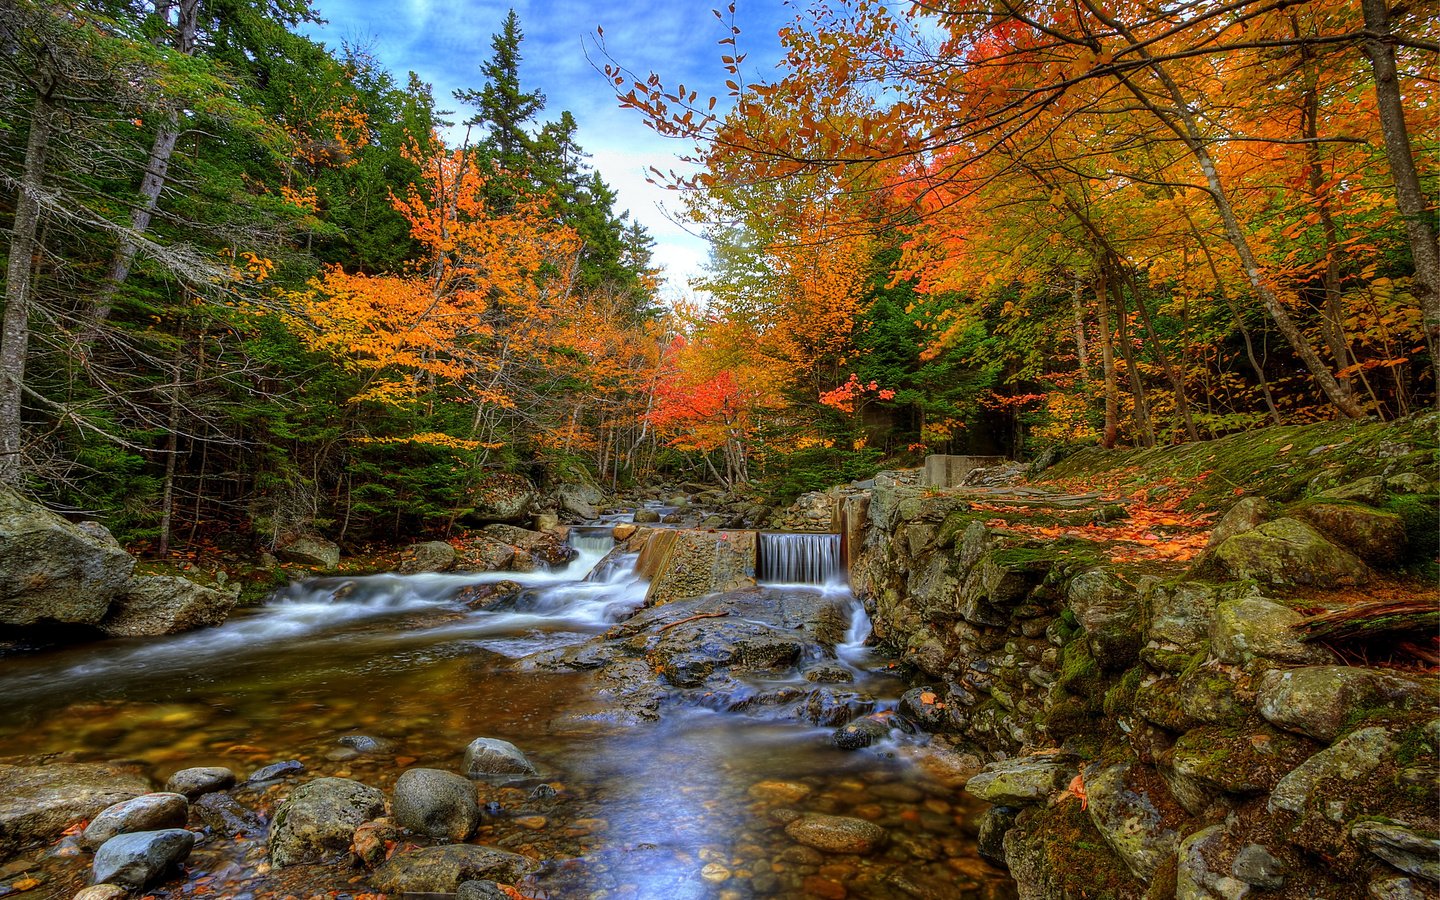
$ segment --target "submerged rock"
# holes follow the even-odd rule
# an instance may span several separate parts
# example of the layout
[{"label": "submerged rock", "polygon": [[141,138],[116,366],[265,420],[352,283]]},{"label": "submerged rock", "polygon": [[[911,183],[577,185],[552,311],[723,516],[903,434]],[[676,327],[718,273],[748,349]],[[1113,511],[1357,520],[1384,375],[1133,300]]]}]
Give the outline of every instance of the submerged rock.
[{"label": "submerged rock", "polygon": [[466,881],[490,881],[511,885],[537,869],[540,865],[527,857],[490,847],[470,844],[458,844],[398,852],[375,871],[373,879],[375,885],[388,894],[397,895],[408,893],[453,893]]},{"label": "submerged rock", "polygon": [[343,852],[349,847],[353,833],[361,824],[382,814],[385,808],[385,796],[379,790],[349,779],[326,777],[301,785],[277,808],[273,818],[268,845],[272,864],[278,867],[317,860],[329,854]]},{"label": "submerged rock", "polygon": [[263,830],[264,825],[259,815],[224,792],[217,792],[204,795],[195,802],[192,807],[197,814],[214,833],[233,837],[240,834],[254,835]]},{"label": "submerged rock", "polygon": [[396,820],[404,827],[430,837],[461,841],[472,835],[480,820],[480,811],[474,783],[459,775],[442,770],[427,768],[413,768],[405,771],[396,781],[392,797],[392,809]]},{"label": "submerged rock", "polygon": [[865,854],[873,851],[883,844],[886,838],[886,831],[875,823],[856,818],[810,813],[795,819],[786,826],[785,831],[792,839],[801,844],[824,852],[842,854]]},{"label": "submerged rock", "polygon": [[187,857],[194,845],[195,837],[191,832],[179,828],[123,834],[115,837],[101,846],[94,858],[92,869],[94,882],[112,883],[137,890],[162,877]]}]

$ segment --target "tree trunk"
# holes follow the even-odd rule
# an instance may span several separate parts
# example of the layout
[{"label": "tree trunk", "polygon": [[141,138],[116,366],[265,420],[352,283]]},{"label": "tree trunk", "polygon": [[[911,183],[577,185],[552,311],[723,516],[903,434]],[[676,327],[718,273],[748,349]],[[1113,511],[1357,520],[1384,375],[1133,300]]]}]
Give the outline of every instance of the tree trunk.
[{"label": "tree trunk", "polygon": [[1190,441],[1196,441],[1200,439],[1195,425],[1186,393],[1183,375],[1173,366],[1163,349],[1144,300],[1137,280],[1130,271],[1117,261],[1124,280],[1130,286],[1144,328],[1151,342],[1157,361],[1166,375],[1175,393],[1177,408],[1181,415]]},{"label": "tree trunk", "polygon": [[1421,188],[1405,119],[1394,48],[1390,41],[1391,23],[1387,0],[1361,0],[1367,36],[1362,48],[1371,61],[1385,150],[1395,188],[1397,208],[1405,223],[1415,270],[1413,292],[1421,306],[1426,340],[1436,381],[1436,403],[1440,406],[1440,244],[1433,218]]},{"label": "tree trunk", "polygon": [[1073,277],[1072,288],[1072,301],[1077,352],[1078,368],[1082,383],[1088,383],[1089,379],[1087,347],[1083,309],[1081,298],[1081,280],[1078,273]]},{"label": "tree trunk", "polygon": [[1101,355],[1104,385],[1104,411],[1105,421],[1101,444],[1105,449],[1113,449],[1117,441],[1118,431],[1119,392],[1114,363],[1113,345],[1108,302],[1108,287],[1103,269],[1096,274],[1095,292],[1101,339]]},{"label": "tree trunk", "polygon": [[1140,442],[1146,447],[1155,447],[1156,437],[1148,405],[1147,397],[1128,334],[1127,317],[1122,287],[1118,279],[1108,277],[1107,282],[1116,307],[1117,318],[1118,345],[1125,363],[1134,398],[1134,417],[1138,427]]},{"label": "tree trunk", "polygon": [[48,94],[39,94],[34,103],[26,149],[23,176],[19,187],[9,252],[3,321],[0,325],[0,483],[14,485],[21,482],[24,470],[22,455],[22,400],[28,349],[33,260],[39,248],[36,239],[47,154],[54,123],[54,108]]},{"label": "tree trunk", "polygon": [[172,526],[174,503],[174,485],[178,452],[178,433],[180,418],[181,370],[184,342],[183,330],[181,330],[177,340],[170,391],[166,446],[166,461],[162,497],[162,514],[157,545],[158,556],[162,559],[168,558]]}]

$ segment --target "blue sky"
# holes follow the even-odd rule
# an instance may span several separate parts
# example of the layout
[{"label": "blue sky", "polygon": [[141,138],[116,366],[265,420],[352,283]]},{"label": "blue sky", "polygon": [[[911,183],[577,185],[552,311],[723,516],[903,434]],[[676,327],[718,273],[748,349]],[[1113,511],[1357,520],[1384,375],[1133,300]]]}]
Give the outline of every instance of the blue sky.
[{"label": "blue sky", "polygon": [[[409,70],[433,85],[440,109],[455,109],[451,91],[483,84],[479,68],[491,55],[490,41],[510,7],[517,11],[523,33],[521,79],[526,88],[541,90],[547,96],[546,121],[568,108],[578,121],[580,143],[591,155],[591,163],[619,193],[618,205],[647,227],[657,240],[657,261],[665,267],[669,298],[686,293],[687,280],[700,272],[707,255],[705,243],[668,220],[662,208],[676,204],[674,194],[646,183],[644,172],[650,164],[667,172],[686,147],[653,134],[633,111],[620,111],[605,77],[593,68],[595,31],[601,27],[610,56],[637,72],[657,71],[670,83],[680,82],[704,95],[725,93],[718,41],[727,34],[707,0],[625,0],[615,3],[550,0],[314,0],[327,25],[306,31],[334,48],[344,41],[370,47],[379,61],[402,81]],[[747,76],[769,74],[780,53],[776,31],[796,14],[787,2],[736,0],[736,18]]]}]

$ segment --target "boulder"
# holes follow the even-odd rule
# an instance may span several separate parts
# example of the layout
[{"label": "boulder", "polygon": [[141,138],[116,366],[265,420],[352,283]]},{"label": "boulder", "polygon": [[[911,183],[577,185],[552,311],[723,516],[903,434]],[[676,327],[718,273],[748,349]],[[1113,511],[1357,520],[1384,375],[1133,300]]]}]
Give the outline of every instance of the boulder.
[{"label": "boulder", "polygon": [[1242,900],[1250,894],[1250,886],[1211,862],[1210,857],[1219,855],[1224,834],[1224,825],[1212,825],[1188,836],[1179,846],[1175,900]]},{"label": "boulder", "polygon": [[293,564],[313,567],[324,570],[332,570],[338,567],[341,555],[340,548],[335,543],[317,535],[295,534],[287,537],[278,545],[275,551],[280,560]]},{"label": "boulder", "polygon": [[1324,588],[1367,584],[1372,577],[1368,567],[1352,553],[1335,545],[1309,524],[1293,518],[1281,518],[1229,538],[1215,548],[1214,559],[1234,577],[1279,585],[1304,585]]},{"label": "boulder", "polygon": [[182,576],[132,576],[126,587],[114,601],[100,627],[108,635],[130,637],[167,635],[223,623],[239,600],[239,585],[232,590],[223,591],[204,586]]},{"label": "boulder", "polygon": [[531,555],[546,565],[557,566],[566,563],[575,556],[575,552],[561,536],[552,532],[533,531],[515,526],[502,524],[492,524],[485,527],[483,531],[487,536],[516,548]]},{"label": "boulder", "polygon": [[7,487],[0,486],[0,625],[23,626],[45,623],[96,625],[103,619],[112,601],[129,583],[135,561],[100,525],[85,529],[70,523],[46,509],[23,498]]},{"label": "boulder", "polygon": [[125,833],[182,828],[188,820],[189,803],[182,794],[161,792],[147,794],[109,806],[91,820],[80,837],[79,844],[88,849],[96,849],[115,836]]},{"label": "boulder", "polygon": [[17,766],[0,764],[0,860],[16,851],[53,840],[72,824],[90,818],[117,803],[150,793],[150,782],[132,769],[109,765],[56,763],[36,766]]},{"label": "boulder", "polygon": [[506,580],[497,582],[471,585],[458,589],[453,599],[473,609],[482,610],[512,599],[524,590],[524,586],[515,581]]},{"label": "boulder", "polygon": [[194,767],[180,770],[171,775],[166,783],[166,790],[183,795],[192,801],[204,794],[228,789],[236,784],[236,776],[230,769],[222,767]]},{"label": "boulder", "polygon": [[1319,646],[1304,642],[1301,634],[1293,629],[1304,617],[1293,609],[1265,599],[1247,598],[1220,603],[1211,629],[1211,651],[1224,663],[1240,665],[1250,663],[1256,658],[1298,665],[1334,662],[1336,658],[1333,653]]},{"label": "boulder", "polygon": [[1283,887],[1288,867],[1264,846],[1252,843],[1247,845],[1237,852],[1231,867],[1231,874],[1240,881],[1263,890],[1277,890]]},{"label": "boulder", "polygon": [[466,514],[466,518],[476,523],[517,522],[527,517],[538,496],[535,486],[521,476],[504,473],[491,473],[486,475],[478,486],[474,489],[470,498],[471,510]]},{"label": "boulder", "polygon": [[532,776],[538,774],[538,770],[514,744],[503,740],[481,737],[471,742],[466,749],[462,768],[469,778],[483,778],[491,776]]},{"label": "boulder", "polygon": [[1176,804],[1158,777],[1146,778],[1144,766],[1119,763],[1085,773],[1085,785],[1088,801],[1087,811],[1095,828],[1114,852],[1137,878],[1149,882],[1164,862],[1175,855],[1181,840],[1181,828],[1188,816]]},{"label": "boulder", "polygon": [[109,840],[96,852],[92,867],[93,881],[100,883],[111,883],[137,890],[162,877],[187,857],[194,845],[195,836],[184,828],[169,829],[122,834]]},{"label": "boulder", "polygon": [[1374,820],[1364,820],[1353,825],[1349,832],[1351,839],[1378,857],[1406,874],[1422,878],[1433,883],[1440,883],[1440,839],[1434,835],[1422,833],[1402,823]]},{"label": "boulder", "polygon": [[443,541],[428,541],[411,545],[403,550],[396,570],[402,574],[413,574],[448,571],[455,565],[457,558],[457,551],[450,543]]},{"label": "boulder", "polygon": [[1067,757],[1054,755],[1033,755],[989,763],[981,773],[971,778],[965,785],[965,792],[984,801],[1003,806],[1019,806],[1044,802],[1051,796],[1065,789],[1077,775],[1077,769],[1073,761]]},{"label": "boulder", "polygon": [[875,823],[862,819],[813,813],[809,813],[793,820],[785,828],[786,834],[798,843],[827,853],[846,854],[867,854],[879,848],[886,839],[886,831]]},{"label": "boulder", "polygon": [[233,798],[230,794],[222,792],[204,794],[191,806],[194,811],[212,832],[229,837],[234,837],[241,834],[256,835],[262,832],[264,824],[259,815]]},{"label": "boulder", "polygon": [[1377,768],[1395,748],[1386,729],[1373,727],[1355,731],[1326,749],[1312,756],[1286,775],[1272,791],[1267,806],[1269,811],[1283,810],[1299,816],[1303,813],[1317,787],[1323,783],[1334,784],[1360,784]]},{"label": "boulder", "polygon": [[1000,866],[1006,866],[1004,852],[1004,836],[1015,824],[1020,808],[1004,806],[991,806],[983,815],[979,823],[976,841],[976,849],[980,856],[990,862]]},{"label": "boulder", "polygon": [[661,518],[660,514],[656,510],[645,508],[637,508],[633,514],[632,521],[636,524],[651,524],[660,522]]},{"label": "boulder", "polygon": [[1197,582],[1184,581],[1174,585],[1156,585],[1149,595],[1151,613],[1147,635],[1149,639],[1158,643],[1169,644],[1184,648],[1192,648],[1208,637],[1219,599],[1213,587]]},{"label": "boulder", "polygon": [[539,868],[539,864],[527,857],[490,847],[470,844],[457,844],[398,852],[376,870],[372,879],[376,887],[393,896],[411,893],[454,893],[463,882],[482,880],[511,885]]},{"label": "boulder", "polygon": [[599,515],[596,506],[604,502],[604,493],[597,487],[587,483],[564,483],[555,490],[555,501],[561,511],[577,519],[584,521],[595,520]]},{"label": "boulder", "polygon": [[429,837],[460,841],[467,839],[479,824],[480,812],[474,783],[460,775],[432,768],[411,768],[402,773],[395,783],[392,795],[392,809],[395,819],[404,827]]},{"label": "boulder", "polygon": [[1377,475],[1361,478],[1349,483],[1321,491],[1314,496],[1319,499],[1370,504],[1377,504],[1383,499],[1385,488],[1385,477]]},{"label": "boulder", "polygon": [[1354,503],[1330,502],[1312,502],[1300,506],[1293,511],[1293,515],[1307,522],[1365,561],[1380,566],[1391,566],[1402,560],[1406,555],[1407,537],[1404,521],[1397,514]]},{"label": "boulder", "polygon": [[1085,631],[1094,658],[1104,671],[1121,671],[1135,661],[1141,641],[1140,606],[1134,589],[1114,573],[1104,569],[1092,569],[1073,577],[1067,589],[1067,604]]},{"label": "boulder", "polygon": [[1221,517],[1212,530],[1207,542],[1207,548],[1215,548],[1232,537],[1253,530],[1273,517],[1273,511],[1268,501],[1260,497],[1251,496],[1240,499]]},{"label": "boulder", "polygon": [[1325,743],[1331,742],[1363,711],[1379,708],[1408,709],[1435,704],[1437,697],[1434,688],[1415,680],[1370,669],[1346,666],[1309,666],[1265,673],[1258,685],[1257,708],[1264,718],[1278,727],[1303,734]]},{"label": "boulder", "polygon": [[329,854],[343,852],[349,847],[353,833],[361,824],[382,814],[385,808],[385,796],[379,790],[349,779],[326,777],[309,782],[297,788],[275,811],[268,843],[271,863],[278,867],[317,860]]},{"label": "boulder", "polygon": [[660,605],[720,592],[734,591],[755,585],[757,533],[741,531],[685,531],[658,531],[651,535],[636,565],[652,578],[646,597],[647,605]]}]

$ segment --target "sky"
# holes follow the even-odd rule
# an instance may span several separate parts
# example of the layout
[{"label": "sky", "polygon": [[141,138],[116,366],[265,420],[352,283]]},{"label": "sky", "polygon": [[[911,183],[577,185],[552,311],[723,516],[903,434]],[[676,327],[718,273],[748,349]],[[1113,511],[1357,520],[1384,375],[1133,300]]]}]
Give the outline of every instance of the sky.
[{"label": "sky", "polygon": [[[594,67],[605,64],[594,43],[597,29],[601,29],[609,56],[637,73],[659,72],[667,84],[681,83],[705,96],[726,94],[718,41],[728,33],[711,9],[721,4],[702,0],[622,0],[616,4],[562,0],[314,0],[326,24],[305,29],[310,36],[336,49],[344,42],[370,48],[376,59],[402,82],[410,70],[432,85],[439,109],[462,109],[452,99],[453,89],[482,87],[480,68],[491,56],[490,41],[513,6],[524,34],[520,72],[522,88],[542,91],[548,100],[542,121],[557,120],[562,110],[570,110],[578,123],[578,142],[591,156],[590,163],[617,192],[616,210],[628,210],[656,239],[655,261],[665,269],[664,298],[675,299],[689,294],[688,281],[701,273],[708,256],[707,243],[666,216],[678,206],[675,193],[647,183],[645,173],[650,165],[669,172],[689,146],[653,134],[634,110],[620,110],[605,76]],[[735,17],[746,77],[769,75],[781,53],[776,33],[796,12],[783,0],[736,0]]]}]

